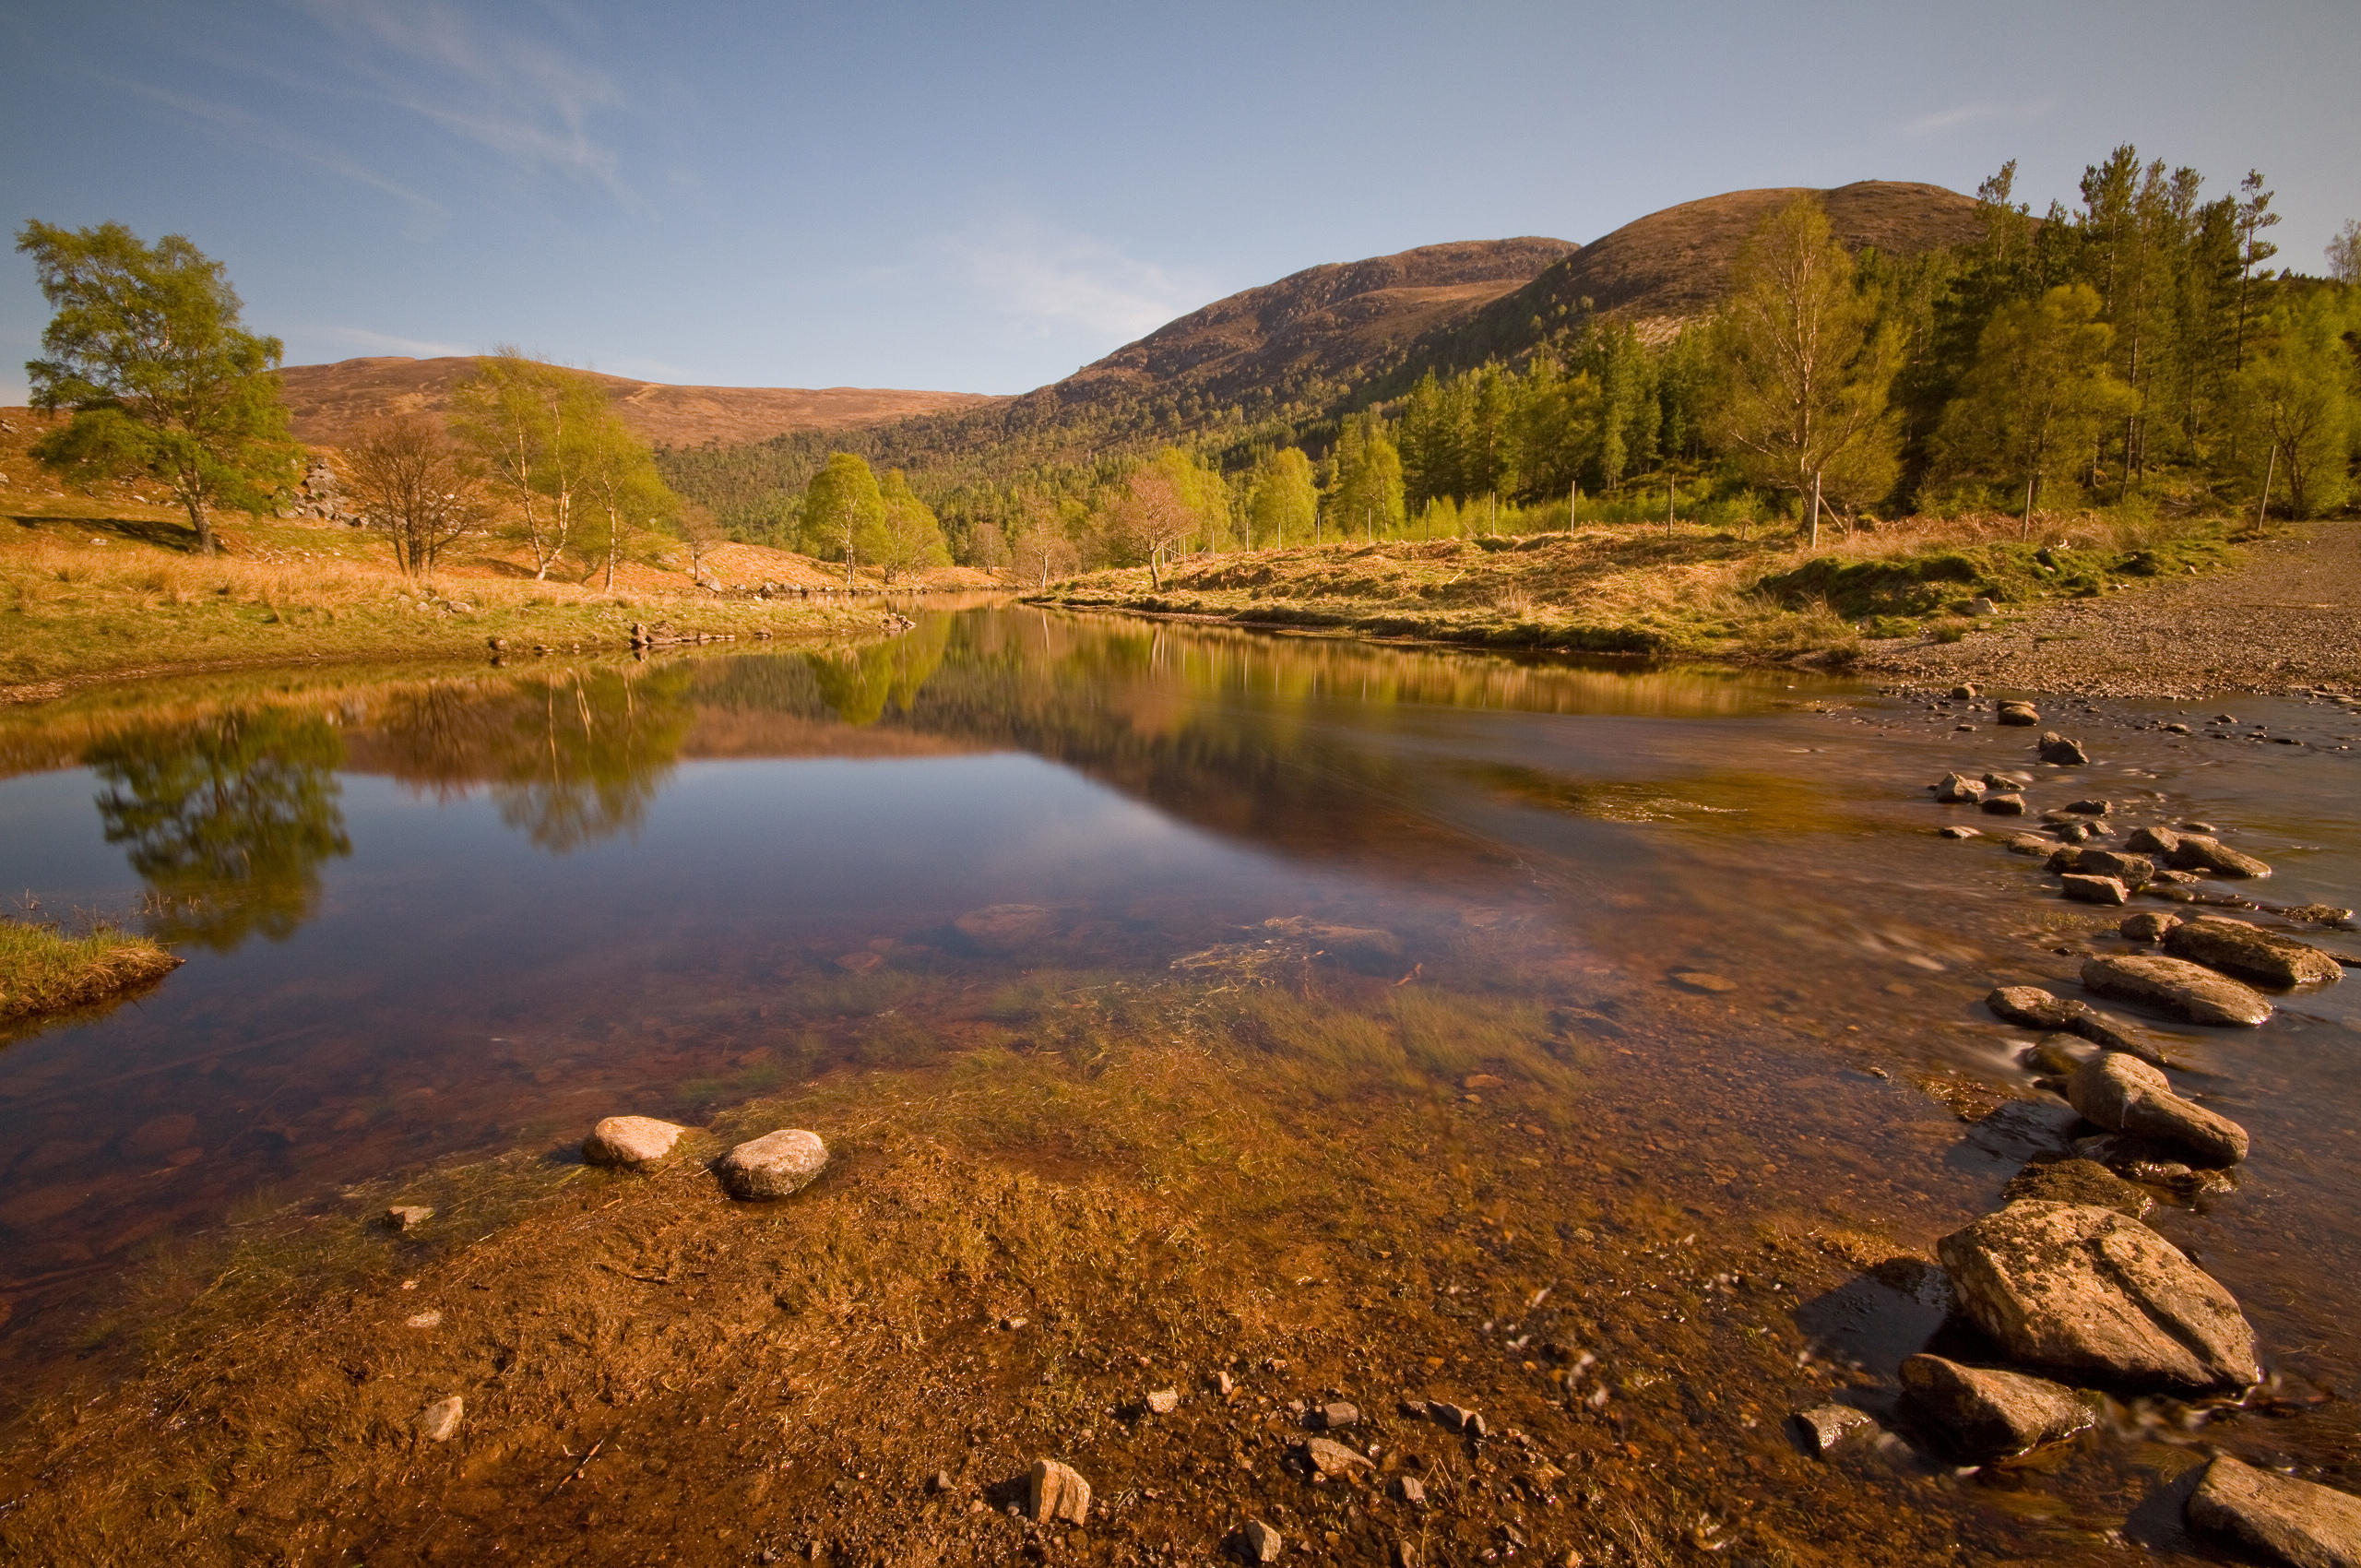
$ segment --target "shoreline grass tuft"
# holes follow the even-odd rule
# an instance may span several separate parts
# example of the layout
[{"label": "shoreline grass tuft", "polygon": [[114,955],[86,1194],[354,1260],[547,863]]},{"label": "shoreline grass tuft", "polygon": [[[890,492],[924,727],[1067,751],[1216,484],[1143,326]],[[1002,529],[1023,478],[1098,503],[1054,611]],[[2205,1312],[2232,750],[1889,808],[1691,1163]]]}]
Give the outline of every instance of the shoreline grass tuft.
[{"label": "shoreline grass tuft", "polygon": [[90,1005],[158,980],[184,963],[148,937],[103,924],[83,936],[68,936],[53,925],[0,919],[0,1023]]}]

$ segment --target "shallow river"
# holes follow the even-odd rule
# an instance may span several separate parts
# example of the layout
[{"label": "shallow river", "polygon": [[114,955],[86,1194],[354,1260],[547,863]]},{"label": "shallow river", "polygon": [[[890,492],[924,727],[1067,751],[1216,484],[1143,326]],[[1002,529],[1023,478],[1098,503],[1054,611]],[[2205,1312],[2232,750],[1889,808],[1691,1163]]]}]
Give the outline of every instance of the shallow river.
[{"label": "shallow river", "polygon": [[[1032,969],[1148,975],[1298,918],[1394,934],[1369,963],[1574,1007],[1611,1040],[1617,1017],[1685,1017],[1691,1061],[1621,1052],[1592,1120],[1734,1233],[1775,1212],[1878,1228],[1916,1247],[1987,1208],[2022,1159],[2067,1135],[1980,998],[1995,983],[2047,983],[2069,994],[2082,955],[2120,949],[2089,909],[2058,903],[2031,860],[1931,834],[1942,821],[2011,826],[1930,803],[1923,786],[1946,769],[2027,766],[2027,734],[1960,704],[1938,709],[1792,673],[1639,671],[983,608],[920,611],[915,632],[859,653],[734,652],[633,664],[290,673],[155,683],[0,715],[0,886],[54,918],[103,912],[156,929],[190,962],[141,1000],[19,1037],[0,1051],[0,1372],[21,1391],[77,1353],[78,1326],[171,1241],[480,1151],[563,1146],[617,1108],[689,1119],[848,1060],[923,1059],[944,986],[1001,986]],[[2343,1283],[2361,1272],[2361,986],[2288,998],[2270,1027],[2236,1033],[2163,1028],[2214,1107],[2248,1126],[2257,1150],[2236,1189],[2154,1218],[2242,1299],[2289,1403],[2266,1448],[2351,1487],[2361,1479],[2355,1418],[2341,1398],[2361,1347]],[[2361,887],[2361,783],[2348,715],[2323,704],[2237,701],[2236,739],[2163,704],[2058,711],[2097,760],[2035,786],[2036,808],[2105,794],[2123,825],[2203,818],[2278,867],[2272,900],[2350,904]],[[1937,1326],[1898,1293],[1864,1288],[1803,1308],[1832,1354],[1883,1376]],[[2021,1100],[1971,1125],[1918,1085],[1978,1082]],[[2307,937],[2350,955],[2361,938],[2313,929]]]}]

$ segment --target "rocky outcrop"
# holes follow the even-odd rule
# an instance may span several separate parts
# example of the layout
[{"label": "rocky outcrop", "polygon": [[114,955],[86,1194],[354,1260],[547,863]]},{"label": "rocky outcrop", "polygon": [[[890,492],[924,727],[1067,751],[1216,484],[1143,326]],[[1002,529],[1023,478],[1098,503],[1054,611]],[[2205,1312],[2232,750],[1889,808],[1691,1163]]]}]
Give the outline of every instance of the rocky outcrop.
[{"label": "rocky outcrop", "polygon": [[2227,1455],[2215,1458],[2186,1506],[2186,1517],[2197,1528],[2228,1536],[2270,1558],[2300,1568],[2361,1568],[2361,1499],[2336,1490],[2252,1467]]},{"label": "rocky outcrop", "polygon": [[2230,1293],[2153,1230],[2114,1209],[2042,1201],[2020,1201],[1942,1239],[1937,1248],[1963,1312],[2015,1361],[2137,1385],[2203,1390],[2246,1387],[2260,1379],[2252,1330]]},{"label": "rocky outcrop", "polygon": [[734,1146],[714,1168],[730,1195],[742,1200],[759,1201],[786,1197],[808,1184],[826,1167],[829,1156],[824,1142],[815,1134],[801,1129],[782,1129]]},{"label": "rocky outcrop", "polygon": [[2177,926],[2165,934],[2164,944],[2167,955],[2225,972],[2244,980],[2287,990],[2302,984],[2334,982],[2342,978],[2342,967],[2334,956],[2308,944],[2261,929],[2248,922],[2222,917],[2203,916]]},{"label": "rocky outcrop", "polygon": [[2094,1424],[2095,1414],[2069,1389],[2054,1382],[2003,1371],[1970,1367],[1923,1352],[1907,1358],[1900,1366],[1900,1380],[1911,1403],[1934,1421],[1962,1454],[1981,1458],[2017,1454],[2081,1431]]},{"label": "rocky outcrop", "polygon": [[2248,987],[2195,963],[2163,956],[2129,956],[2094,958],[2084,962],[2081,977],[2084,987],[2098,994],[2142,1004],[2193,1023],[2219,1026],[2259,1026],[2273,1015],[2271,1003]]},{"label": "rocky outcrop", "polygon": [[2088,1120],[2111,1131],[2168,1144],[2207,1165],[2234,1165],[2246,1158],[2249,1143],[2246,1131],[2235,1123],[2177,1094],[2161,1070],[2119,1052],[2104,1052],[2081,1066],[2067,1081],[2068,1100]]}]

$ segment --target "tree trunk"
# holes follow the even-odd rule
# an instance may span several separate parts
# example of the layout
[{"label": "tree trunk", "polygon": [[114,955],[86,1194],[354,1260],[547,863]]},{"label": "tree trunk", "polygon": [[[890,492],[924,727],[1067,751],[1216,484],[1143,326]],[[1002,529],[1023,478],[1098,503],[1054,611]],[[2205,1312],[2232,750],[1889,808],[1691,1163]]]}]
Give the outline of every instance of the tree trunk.
[{"label": "tree trunk", "polygon": [[2029,540],[2031,522],[2037,474],[2029,471],[2027,482],[2025,503],[2021,528],[2021,542]]},{"label": "tree trunk", "polygon": [[191,496],[184,503],[196,540],[197,553],[206,556],[216,554],[216,541],[205,509],[200,500]]},{"label": "tree trunk", "polygon": [[1809,548],[1817,550],[1821,505],[1822,475],[1819,470],[1815,470],[1811,496],[1809,540]]},{"label": "tree trunk", "polygon": [[1152,590],[1160,593],[1161,589],[1160,566],[1160,546],[1152,542],[1149,565],[1151,576]]},{"label": "tree trunk", "polygon": [[2261,526],[2267,517],[2268,502],[2275,471],[2276,442],[2270,448],[2267,461],[2266,477],[2258,509],[2258,527]]}]

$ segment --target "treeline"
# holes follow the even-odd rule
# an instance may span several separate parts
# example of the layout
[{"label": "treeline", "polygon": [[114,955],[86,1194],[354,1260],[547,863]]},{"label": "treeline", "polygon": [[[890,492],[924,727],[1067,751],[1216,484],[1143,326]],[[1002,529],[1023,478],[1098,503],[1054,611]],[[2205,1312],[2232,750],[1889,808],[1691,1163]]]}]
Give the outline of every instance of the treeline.
[{"label": "treeline", "polygon": [[1548,328],[1516,360],[1421,379],[1384,401],[1323,387],[1247,412],[1150,401],[1077,410],[1042,392],[989,410],[909,421],[872,431],[658,454],[665,476],[737,536],[843,560],[842,530],[811,517],[805,492],[838,451],[893,470],[930,504],[955,559],[1024,576],[1335,537],[1442,536],[1655,517],[1739,524],[1995,509],[2023,513],[2091,505],[2197,510],[2258,505],[2306,517],[2340,509],[2352,498],[2361,372],[2361,225],[2346,224],[2321,279],[2274,270],[2272,194],[2257,172],[2223,193],[2126,145],[2084,172],[2078,206],[2053,203],[2039,218],[2015,197],[2013,162],[1979,189],[1984,236],[1974,244],[1904,256],[1844,249],[1812,197],[1772,216],[1748,242],[1716,315],[1677,327],[1584,315]]}]

